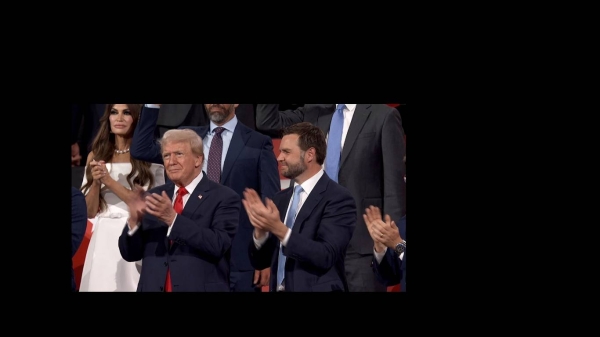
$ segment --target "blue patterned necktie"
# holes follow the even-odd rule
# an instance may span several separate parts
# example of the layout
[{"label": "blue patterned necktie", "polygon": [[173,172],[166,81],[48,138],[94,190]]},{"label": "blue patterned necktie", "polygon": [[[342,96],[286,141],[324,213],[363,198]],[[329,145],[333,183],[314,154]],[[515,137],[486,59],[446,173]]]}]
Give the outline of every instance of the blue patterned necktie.
[{"label": "blue patterned necktie", "polygon": [[345,104],[338,104],[331,121],[327,145],[327,151],[325,163],[325,170],[328,176],[334,181],[338,182],[338,176],[341,153],[341,145],[344,120],[343,111],[345,107]]},{"label": "blue patterned necktie", "polygon": [[207,166],[207,174],[209,179],[215,182],[220,183],[221,173],[221,162],[222,158],[223,142],[221,133],[226,129],[222,127],[218,127],[213,130],[214,134],[213,138],[212,138]]},{"label": "blue patterned necktie", "polygon": [[[285,223],[287,227],[291,229],[293,227],[296,215],[300,197],[300,194],[303,190],[299,184],[294,187],[294,193],[291,206],[290,206]],[[283,253],[283,245],[281,245],[279,252],[278,264],[277,273],[277,286],[281,285],[284,278],[285,267],[286,257]]]}]

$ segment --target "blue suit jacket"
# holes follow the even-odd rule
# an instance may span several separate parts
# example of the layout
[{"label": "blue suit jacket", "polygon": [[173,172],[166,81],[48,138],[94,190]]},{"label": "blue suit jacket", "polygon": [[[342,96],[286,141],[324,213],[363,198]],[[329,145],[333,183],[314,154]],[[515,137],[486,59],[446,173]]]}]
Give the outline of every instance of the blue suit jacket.
[{"label": "blue suit jacket", "polygon": [[[283,252],[287,257],[285,267],[285,285],[286,291],[299,292],[317,292],[348,291],[344,265],[346,250],[356,225],[356,205],[354,199],[348,190],[331,180],[325,172],[302,206],[296,218],[287,246],[283,248]],[[255,269],[262,269],[271,266],[270,291],[276,291],[277,287],[276,282],[277,269],[280,240],[271,234],[261,249],[257,250],[253,241],[249,246],[250,257]],[[279,210],[282,222],[284,221],[288,206],[294,190],[290,187],[275,195],[273,200]]]},{"label": "blue suit jacket", "polygon": [[[72,207],[71,223],[72,257],[75,255],[83,240],[87,226],[87,210],[85,198],[81,191],[73,186],[72,189],[72,195],[71,199]],[[72,291],[76,291],[76,286],[73,267],[71,259],[71,269]]]},{"label": "blue suit jacket", "polygon": [[[177,216],[168,239],[166,235],[168,228],[166,224],[150,214],[146,214],[142,219],[141,226],[132,236],[128,235],[129,227],[125,226],[119,240],[120,253],[125,260],[130,262],[142,259],[142,269],[137,292],[164,292],[167,268],[169,267],[174,292],[212,292],[216,291],[229,292],[229,257],[232,240],[237,229],[241,204],[240,197],[230,188],[210,181],[204,172],[204,177],[192,192],[181,214]],[[173,199],[175,185],[171,182],[153,188],[148,192],[160,194],[164,191]],[[174,241],[169,249],[169,240]]]},{"label": "blue suit jacket", "polygon": [[[403,260],[400,260],[397,254],[393,250],[388,248],[384,257],[380,264],[378,264],[374,257],[373,264],[374,271],[378,280],[387,286],[395,285],[400,283],[400,288],[402,292],[406,292],[406,266],[407,252],[404,253]],[[397,224],[401,237],[406,240],[406,215],[404,215]]]},{"label": "blue suit jacket", "polygon": [[[271,138],[247,127],[238,121],[226,157],[221,177],[221,184],[230,187],[242,198],[244,189],[249,188],[255,189],[260,196],[272,198],[281,189],[277,161],[275,157]],[[163,164],[160,146],[154,138],[154,132],[158,116],[159,109],[149,108],[143,108],[142,115],[135,130],[131,146],[131,155],[135,158],[156,163]],[[248,271],[253,270],[248,256],[247,247],[252,240],[252,234],[253,228],[243,207],[241,207],[238,231],[233,241],[231,257],[231,271]],[[195,130],[203,140],[209,130],[209,126],[183,126],[179,129],[186,128]]]}]

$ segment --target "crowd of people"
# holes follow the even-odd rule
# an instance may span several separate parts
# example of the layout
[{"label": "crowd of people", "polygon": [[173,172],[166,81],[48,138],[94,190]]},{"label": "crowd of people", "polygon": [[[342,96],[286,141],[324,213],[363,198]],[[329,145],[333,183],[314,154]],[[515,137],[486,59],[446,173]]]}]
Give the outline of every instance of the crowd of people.
[{"label": "crowd of people", "polygon": [[[83,177],[76,179],[72,194],[72,256],[80,247],[88,219],[94,219],[92,234],[86,253],[80,285],[76,281],[72,270],[72,291],[143,292],[261,292],[266,285],[271,292],[386,292],[388,286],[400,284],[400,291],[406,292],[406,159],[405,130],[399,109],[386,104],[121,104],[72,105],[72,167],[82,167]],[[290,180],[290,186],[282,189],[280,175]],[[274,150],[273,138],[280,139],[279,148]]]}]

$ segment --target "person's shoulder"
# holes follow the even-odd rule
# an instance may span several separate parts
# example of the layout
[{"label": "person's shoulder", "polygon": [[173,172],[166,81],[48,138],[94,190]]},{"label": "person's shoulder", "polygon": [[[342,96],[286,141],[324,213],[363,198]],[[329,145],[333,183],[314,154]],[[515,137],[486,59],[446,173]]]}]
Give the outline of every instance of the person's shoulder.
[{"label": "person's shoulder", "polygon": [[225,198],[232,197],[230,196],[234,195],[239,198],[239,194],[231,188],[228,186],[208,180],[209,186],[213,189],[217,190],[217,191],[221,197],[222,196]]},{"label": "person's shoulder", "polygon": [[330,181],[326,188],[328,193],[333,196],[341,198],[347,198],[354,199],[354,198],[348,188],[332,180],[331,178],[327,177]]},{"label": "person's shoulder", "polygon": [[86,165],[87,167],[92,160],[93,160],[94,156],[94,152],[92,151],[91,150],[88,154],[86,161]]},{"label": "person's shoulder", "polygon": [[370,104],[372,110],[379,112],[386,113],[393,113],[394,111],[398,114],[398,110],[397,109],[386,104]]}]

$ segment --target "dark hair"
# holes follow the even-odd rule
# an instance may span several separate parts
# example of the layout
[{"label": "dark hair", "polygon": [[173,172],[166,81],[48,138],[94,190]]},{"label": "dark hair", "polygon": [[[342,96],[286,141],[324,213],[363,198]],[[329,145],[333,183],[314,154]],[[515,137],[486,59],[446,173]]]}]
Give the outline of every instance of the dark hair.
[{"label": "dark hair", "polygon": [[[111,132],[109,119],[112,109],[115,104],[106,104],[105,112],[100,119],[100,127],[92,145],[92,152],[96,161],[104,161],[107,163],[111,162],[115,152],[115,134]],[[132,190],[135,184],[142,186],[148,185],[150,189],[154,184],[154,177],[150,169],[151,163],[135,159],[130,155],[130,161],[132,165],[132,169],[126,178]],[[139,120],[141,112],[141,104],[126,104],[133,118],[133,122],[127,136],[131,138]],[[88,166],[85,173],[87,182],[81,189],[85,195],[93,183],[90,165]],[[106,202],[100,193],[99,205],[100,207],[99,212],[106,210]]]},{"label": "dark hair", "polygon": [[298,144],[302,151],[306,151],[311,147],[315,148],[317,164],[323,165],[326,155],[327,146],[326,144],[325,135],[321,129],[311,123],[305,122],[301,122],[287,127],[282,130],[282,137],[286,135],[293,134],[299,135]]}]

